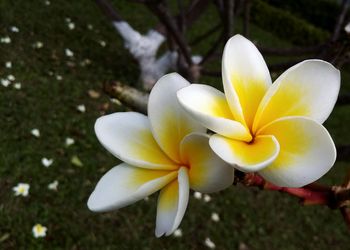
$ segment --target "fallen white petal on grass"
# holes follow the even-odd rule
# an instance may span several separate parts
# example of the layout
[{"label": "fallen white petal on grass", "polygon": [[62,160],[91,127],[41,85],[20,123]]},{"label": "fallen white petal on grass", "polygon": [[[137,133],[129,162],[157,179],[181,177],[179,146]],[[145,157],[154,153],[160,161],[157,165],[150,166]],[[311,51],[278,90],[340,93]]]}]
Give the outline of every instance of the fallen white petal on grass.
[{"label": "fallen white petal on grass", "polygon": [[204,197],[204,201],[206,202],[210,202],[211,200],[211,196],[210,196],[207,194],[205,194]]},{"label": "fallen white petal on grass", "polygon": [[44,157],[44,158],[41,159],[41,161],[42,165],[48,168],[49,167],[53,164],[53,159],[49,159]]},{"label": "fallen white petal on grass", "polygon": [[53,182],[48,184],[48,189],[50,190],[57,191],[58,186],[59,182],[57,180],[53,181]]},{"label": "fallen white petal on grass", "polygon": [[19,31],[18,27],[14,26],[11,26],[10,28],[11,32],[18,33]]},{"label": "fallen white petal on grass", "polygon": [[71,22],[67,24],[69,25],[68,26],[69,30],[74,30],[75,28],[75,24]]},{"label": "fallen white petal on grass", "polygon": [[61,75],[56,75],[56,80],[61,81],[63,78]]},{"label": "fallen white petal on grass", "polygon": [[1,79],[1,83],[4,87],[8,87],[11,83],[8,79]]},{"label": "fallen white petal on grass", "polygon": [[194,198],[199,199],[203,198],[202,197],[202,193],[198,192],[194,192]]},{"label": "fallen white petal on grass", "polygon": [[50,1],[45,1],[45,5],[49,6],[51,4]]},{"label": "fallen white petal on grass", "polygon": [[33,226],[32,231],[33,235],[35,238],[44,237],[46,236],[47,229],[48,228],[40,224],[37,224]]},{"label": "fallen white petal on grass", "polygon": [[34,43],[33,46],[34,48],[39,49],[43,47],[45,45],[40,41],[38,41]]},{"label": "fallen white petal on grass", "polygon": [[65,55],[68,57],[73,57],[74,55],[73,51],[69,50],[71,49],[66,48],[65,51]]},{"label": "fallen white petal on grass", "polygon": [[36,137],[40,137],[40,133],[39,129],[35,129],[37,128],[31,130],[31,134]]},{"label": "fallen white petal on grass", "polygon": [[207,247],[211,249],[215,249],[215,247],[216,247],[214,242],[212,241],[211,240],[211,239],[207,237],[204,242],[204,243]]},{"label": "fallen white petal on grass", "polygon": [[15,83],[13,86],[14,88],[18,90],[21,89],[21,83],[17,82],[19,83]]},{"label": "fallen white petal on grass", "polygon": [[88,23],[87,27],[90,31],[91,30],[93,29],[93,25],[89,24]]},{"label": "fallen white petal on grass", "polygon": [[76,107],[78,111],[82,113],[86,112],[86,108],[84,104],[80,104],[82,105],[79,105]]},{"label": "fallen white petal on grass", "polygon": [[75,141],[73,138],[67,137],[65,141],[65,144],[67,147],[72,145],[76,142]]},{"label": "fallen white petal on grass", "polygon": [[105,47],[107,45],[105,41],[101,40],[100,39],[99,44],[103,47]]},{"label": "fallen white petal on grass", "polygon": [[15,80],[15,77],[12,75],[8,75],[7,78],[8,80],[13,81]]},{"label": "fallen white petal on grass", "polygon": [[183,233],[182,235],[182,230],[179,228],[175,230],[173,234],[173,236],[177,238],[182,237]]},{"label": "fallen white petal on grass", "polygon": [[11,43],[11,38],[7,36],[5,37],[0,38],[0,43],[8,44]]},{"label": "fallen white petal on grass", "polygon": [[24,196],[28,196],[30,187],[30,185],[26,183],[18,183],[17,186],[13,187],[13,191],[15,192],[15,196],[21,196],[19,195],[26,197]]},{"label": "fallen white petal on grass", "polygon": [[221,221],[220,220],[220,218],[218,214],[214,212],[211,214],[211,219],[215,222]]},{"label": "fallen white petal on grass", "polygon": [[9,61],[5,63],[5,67],[8,68],[12,68],[12,63],[13,62]]}]

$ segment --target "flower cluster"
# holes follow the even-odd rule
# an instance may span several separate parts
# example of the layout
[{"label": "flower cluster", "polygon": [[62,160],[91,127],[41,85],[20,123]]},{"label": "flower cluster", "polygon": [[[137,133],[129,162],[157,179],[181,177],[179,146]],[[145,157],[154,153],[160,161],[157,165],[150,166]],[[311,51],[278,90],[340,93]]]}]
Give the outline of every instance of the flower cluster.
[{"label": "flower cluster", "polygon": [[[300,187],[319,179],[333,166],[336,158],[335,146],[328,132],[321,124],[327,119],[335,104],[340,89],[340,75],[338,70],[328,63],[320,60],[308,60],[295,65],[280,76],[273,84],[265,61],[253,43],[238,34],[229,40],[225,47],[222,62],[222,75],[225,94],[207,85],[191,84],[176,73],[166,75],[158,81],[151,92],[148,107],[148,116],[133,112],[117,113],[101,117],[96,121],[95,128],[96,135],[104,147],[123,162],[106,173],[98,183],[88,201],[88,207],[93,211],[108,211],[126,206],[159,191],[155,236],[169,235],[177,229],[184,215],[188,202],[190,189],[203,193],[211,193],[227,188],[233,183],[234,168],[244,172],[256,172],[275,185],[290,187]],[[210,136],[206,133],[208,128],[215,133]],[[219,217],[213,214],[213,220],[218,221]]]}]

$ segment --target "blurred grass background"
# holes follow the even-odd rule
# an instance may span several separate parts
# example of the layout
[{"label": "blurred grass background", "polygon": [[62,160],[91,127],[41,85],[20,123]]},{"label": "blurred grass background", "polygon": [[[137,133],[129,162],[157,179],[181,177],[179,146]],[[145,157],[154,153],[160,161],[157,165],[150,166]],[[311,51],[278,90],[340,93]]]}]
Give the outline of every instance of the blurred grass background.
[{"label": "blurred grass background", "polygon": [[[0,43],[0,79],[12,74],[23,85],[20,90],[14,89],[13,84],[6,88],[0,84],[0,249],[205,249],[204,240],[208,237],[213,241],[218,249],[242,249],[244,245],[249,249],[348,249],[350,245],[349,233],[339,212],[323,207],[304,207],[298,204],[298,200],[283,194],[238,186],[213,195],[210,203],[191,197],[186,214],[181,225],[183,236],[178,238],[173,236],[157,239],[154,235],[156,208],[156,194],[149,199],[111,213],[99,214],[90,212],[86,206],[86,201],[100,177],[112,167],[118,164],[118,160],[111,155],[98,143],[93,130],[95,120],[105,112],[110,113],[126,109],[111,102],[101,91],[102,83],[111,80],[118,80],[125,83],[137,82],[139,72],[136,64],[124,48],[120,37],[92,1],[72,1],[56,0],[49,3],[43,0],[19,1],[1,0],[0,5],[0,37],[10,36],[11,40],[9,44]],[[138,30],[145,32],[158,21],[143,7],[125,0],[119,1],[113,0],[123,17]],[[350,142],[350,110],[348,106],[337,107],[325,125],[338,145]],[[266,46],[287,47],[291,45],[291,41],[270,32],[269,27],[259,27],[251,24],[251,39]],[[340,184],[349,168],[349,162],[337,162],[333,169],[320,181],[329,184]],[[189,36],[195,36],[218,18],[214,10],[209,10],[196,24]],[[12,188],[20,182],[30,183],[29,197],[15,197]],[[35,239],[31,231],[35,223],[40,223],[48,228],[47,237]],[[348,70],[343,70],[342,75],[342,92],[350,90]],[[220,79],[205,77],[200,81],[220,87]],[[48,168],[41,166],[42,157],[53,158],[55,162]],[[211,45],[210,38],[194,51],[199,54]],[[57,191],[48,190],[47,185],[56,179],[60,182]],[[88,89],[100,92],[101,96],[95,100],[88,95]],[[82,161],[83,166],[79,167],[70,162],[75,155]],[[65,137],[74,138],[75,144],[69,147],[65,146]],[[219,213],[220,221],[215,223],[210,218],[212,212]],[[38,128],[41,134],[39,138],[32,137],[30,130]],[[84,104],[87,110],[84,114],[77,111],[76,105]],[[74,52],[74,57],[66,57],[65,52],[66,47]],[[71,31],[67,24],[68,17],[76,27]],[[18,33],[11,32],[12,25],[20,28]],[[240,31],[240,20],[236,20],[236,32]],[[5,68],[6,61],[12,61],[12,68]],[[37,42],[43,42],[43,48],[34,48]],[[276,62],[276,58],[268,57],[266,62]],[[212,67],[221,68],[219,59]],[[105,47],[101,46],[101,41],[106,43]],[[92,64],[86,64],[87,58]]]}]

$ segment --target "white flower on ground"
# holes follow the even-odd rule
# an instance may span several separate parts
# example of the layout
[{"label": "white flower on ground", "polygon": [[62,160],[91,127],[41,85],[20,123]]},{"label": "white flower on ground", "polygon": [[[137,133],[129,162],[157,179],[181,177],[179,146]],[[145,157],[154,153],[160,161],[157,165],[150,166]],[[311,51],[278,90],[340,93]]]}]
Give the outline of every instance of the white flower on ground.
[{"label": "white flower on ground", "polygon": [[86,112],[86,108],[84,104],[80,104],[82,105],[79,105],[76,107],[78,111],[82,113]]},{"label": "white flower on ground", "polygon": [[32,231],[33,235],[35,238],[44,237],[46,236],[47,229],[46,227],[41,225],[42,224],[37,224],[33,226]]},{"label": "white flower on ground", "polygon": [[19,195],[26,197],[24,196],[28,196],[30,187],[30,185],[26,183],[18,183],[17,186],[13,187],[13,191],[15,192],[15,196],[21,196]]},{"label": "white flower on ground", "polygon": [[48,1],[45,1],[45,5],[49,6],[51,4],[50,1],[46,0]]},{"label": "white flower on ground", "polygon": [[59,182],[57,180],[53,181],[53,182],[48,184],[48,189],[51,190],[57,191],[58,186]]},{"label": "white flower on ground", "polygon": [[73,57],[74,55],[73,51],[69,50],[71,49],[66,48],[65,51],[65,55],[68,57]]},{"label": "white flower on ground", "polygon": [[40,41],[38,41],[34,43],[33,46],[35,48],[39,49],[43,47],[45,45]]},{"label": "white flower on ground", "polygon": [[19,31],[18,27],[14,26],[11,26],[10,28],[11,32],[18,33]]},{"label": "white flower on ground", "polygon": [[15,80],[15,77],[12,75],[8,75],[7,78],[8,80],[13,81]]},{"label": "white flower on ground", "polygon": [[183,234],[181,229],[179,228],[175,230],[173,234],[173,236],[177,238],[182,237]]},{"label": "white flower on ground", "polygon": [[65,144],[67,147],[73,145],[75,142],[76,141],[72,138],[68,137],[65,139]]},{"label": "white flower on ground", "polygon": [[0,38],[0,43],[3,43],[7,44],[11,43],[11,38],[7,36],[5,37]]},{"label": "white flower on ground", "polygon": [[73,22],[69,22],[71,23],[68,23],[68,26],[69,30],[74,30],[75,28],[75,24]]},{"label": "white flower on ground", "polygon": [[36,137],[40,137],[40,133],[39,129],[34,128],[34,129],[31,130],[31,134]]},{"label": "white flower on ground", "polygon": [[210,202],[211,200],[211,196],[207,194],[205,194],[204,197],[204,201],[206,202]]},{"label": "white flower on ground", "polygon": [[88,23],[87,27],[89,30],[93,30],[93,25],[89,24]]},{"label": "white flower on ground", "polygon": [[21,83],[18,82],[13,85],[14,88],[19,90],[19,88],[20,90],[22,86]]},{"label": "white flower on ground", "polygon": [[103,47],[105,47],[107,45],[105,41],[101,40],[100,39],[99,44]]},{"label": "white flower on ground", "polygon": [[220,218],[218,214],[214,212],[211,214],[211,219],[215,222],[221,221],[220,220]]},{"label": "white flower on ground", "polygon": [[1,79],[1,83],[4,87],[8,87],[11,83],[8,79]]},{"label": "white flower on ground", "polygon": [[202,193],[198,192],[194,192],[193,196],[194,194],[194,198],[199,199],[203,198],[202,197]]},{"label": "white flower on ground", "polygon": [[12,68],[12,63],[13,62],[9,61],[5,63],[5,67],[8,68]]},{"label": "white flower on ground", "polygon": [[340,86],[340,72],[327,62],[320,60],[306,60],[292,67],[285,72],[272,84],[267,66],[262,56],[253,43],[240,35],[236,35],[227,42],[223,53],[222,66],[223,83],[225,94],[207,85],[194,84],[177,92],[179,101],[191,116],[216,133],[212,135],[209,142],[212,149],[219,156],[234,167],[245,172],[257,172],[268,181],[278,186],[291,187],[300,187],[315,181],[325,174],[334,164],[336,157],[336,149],[331,137],[326,129],[321,125],[329,116],[336,102]]},{"label": "white flower on ground", "polygon": [[204,243],[207,247],[211,249],[215,249],[216,245],[214,243],[211,239],[207,237],[204,242]]},{"label": "white flower on ground", "polygon": [[88,206],[90,210],[98,212],[108,211],[124,207],[142,199],[160,190],[157,207],[156,228],[155,233],[157,237],[164,235],[170,235],[177,229],[181,222],[188,204],[190,188],[196,191],[205,193],[219,191],[232,185],[234,175],[233,168],[227,164],[212,152],[208,144],[209,138],[206,134],[206,129],[185,114],[176,98],[176,91],[190,84],[178,74],[174,73],[162,77],[156,84],[150,94],[148,106],[148,117],[140,113],[130,112],[116,113],[99,118],[95,125],[95,132],[102,145],[109,151],[124,162],[113,168],[102,177],[88,200]]},{"label": "white flower on ground", "polygon": [[56,75],[56,80],[61,81],[63,78],[61,75]]},{"label": "white flower on ground", "polygon": [[44,158],[41,159],[41,162],[43,166],[47,167],[47,168],[53,164],[54,160],[53,159],[49,159],[44,157]]}]

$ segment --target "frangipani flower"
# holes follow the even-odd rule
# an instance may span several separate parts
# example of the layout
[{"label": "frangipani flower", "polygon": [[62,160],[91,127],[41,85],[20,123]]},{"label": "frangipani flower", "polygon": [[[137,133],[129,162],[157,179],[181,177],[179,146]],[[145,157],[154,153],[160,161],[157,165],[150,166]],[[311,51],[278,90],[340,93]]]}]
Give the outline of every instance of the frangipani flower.
[{"label": "frangipani flower", "polygon": [[285,72],[271,85],[271,79],[266,63],[254,44],[240,35],[236,35],[227,42],[224,50],[222,62],[222,75],[225,94],[209,86],[194,84],[179,91],[178,96],[179,101],[189,114],[215,133],[210,139],[210,146],[220,157],[237,168],[245,172],[257,172],[267,180],[279,186],[298,187],[311,183],[325,174],[334,164],[336,157],[336,150],[333,142],[327,130],[321,125],[329,116],[335,104],[340,89],[340,72],[330,64],[321,60],[306,60],[292,67]]},{"label": "frangipani flower", "polygon": [[187,115],[177,102],[176,93],[179,89],[189,86],[188,82],[178,74],[174,73],[162,77],[155,85],[150,95],[148,107],[148,116],[133,112],[116,113],[99,118],[95,125],[95,131],[98,138],[106,149],[124,162],[113,168],[102,177],[88,201],[89,210],[100,212],[121,208],[142,199],[160,190],[157,208],[156,228],[155,233],[157,237],[172,234],[178,227],[184,215],[188,202],[190,188],[199,192],[213,192],[221,190],[231,185],[233,181],[233,168],[218,157],[209,147],[209,136],[205,135],[206,129]]}]

